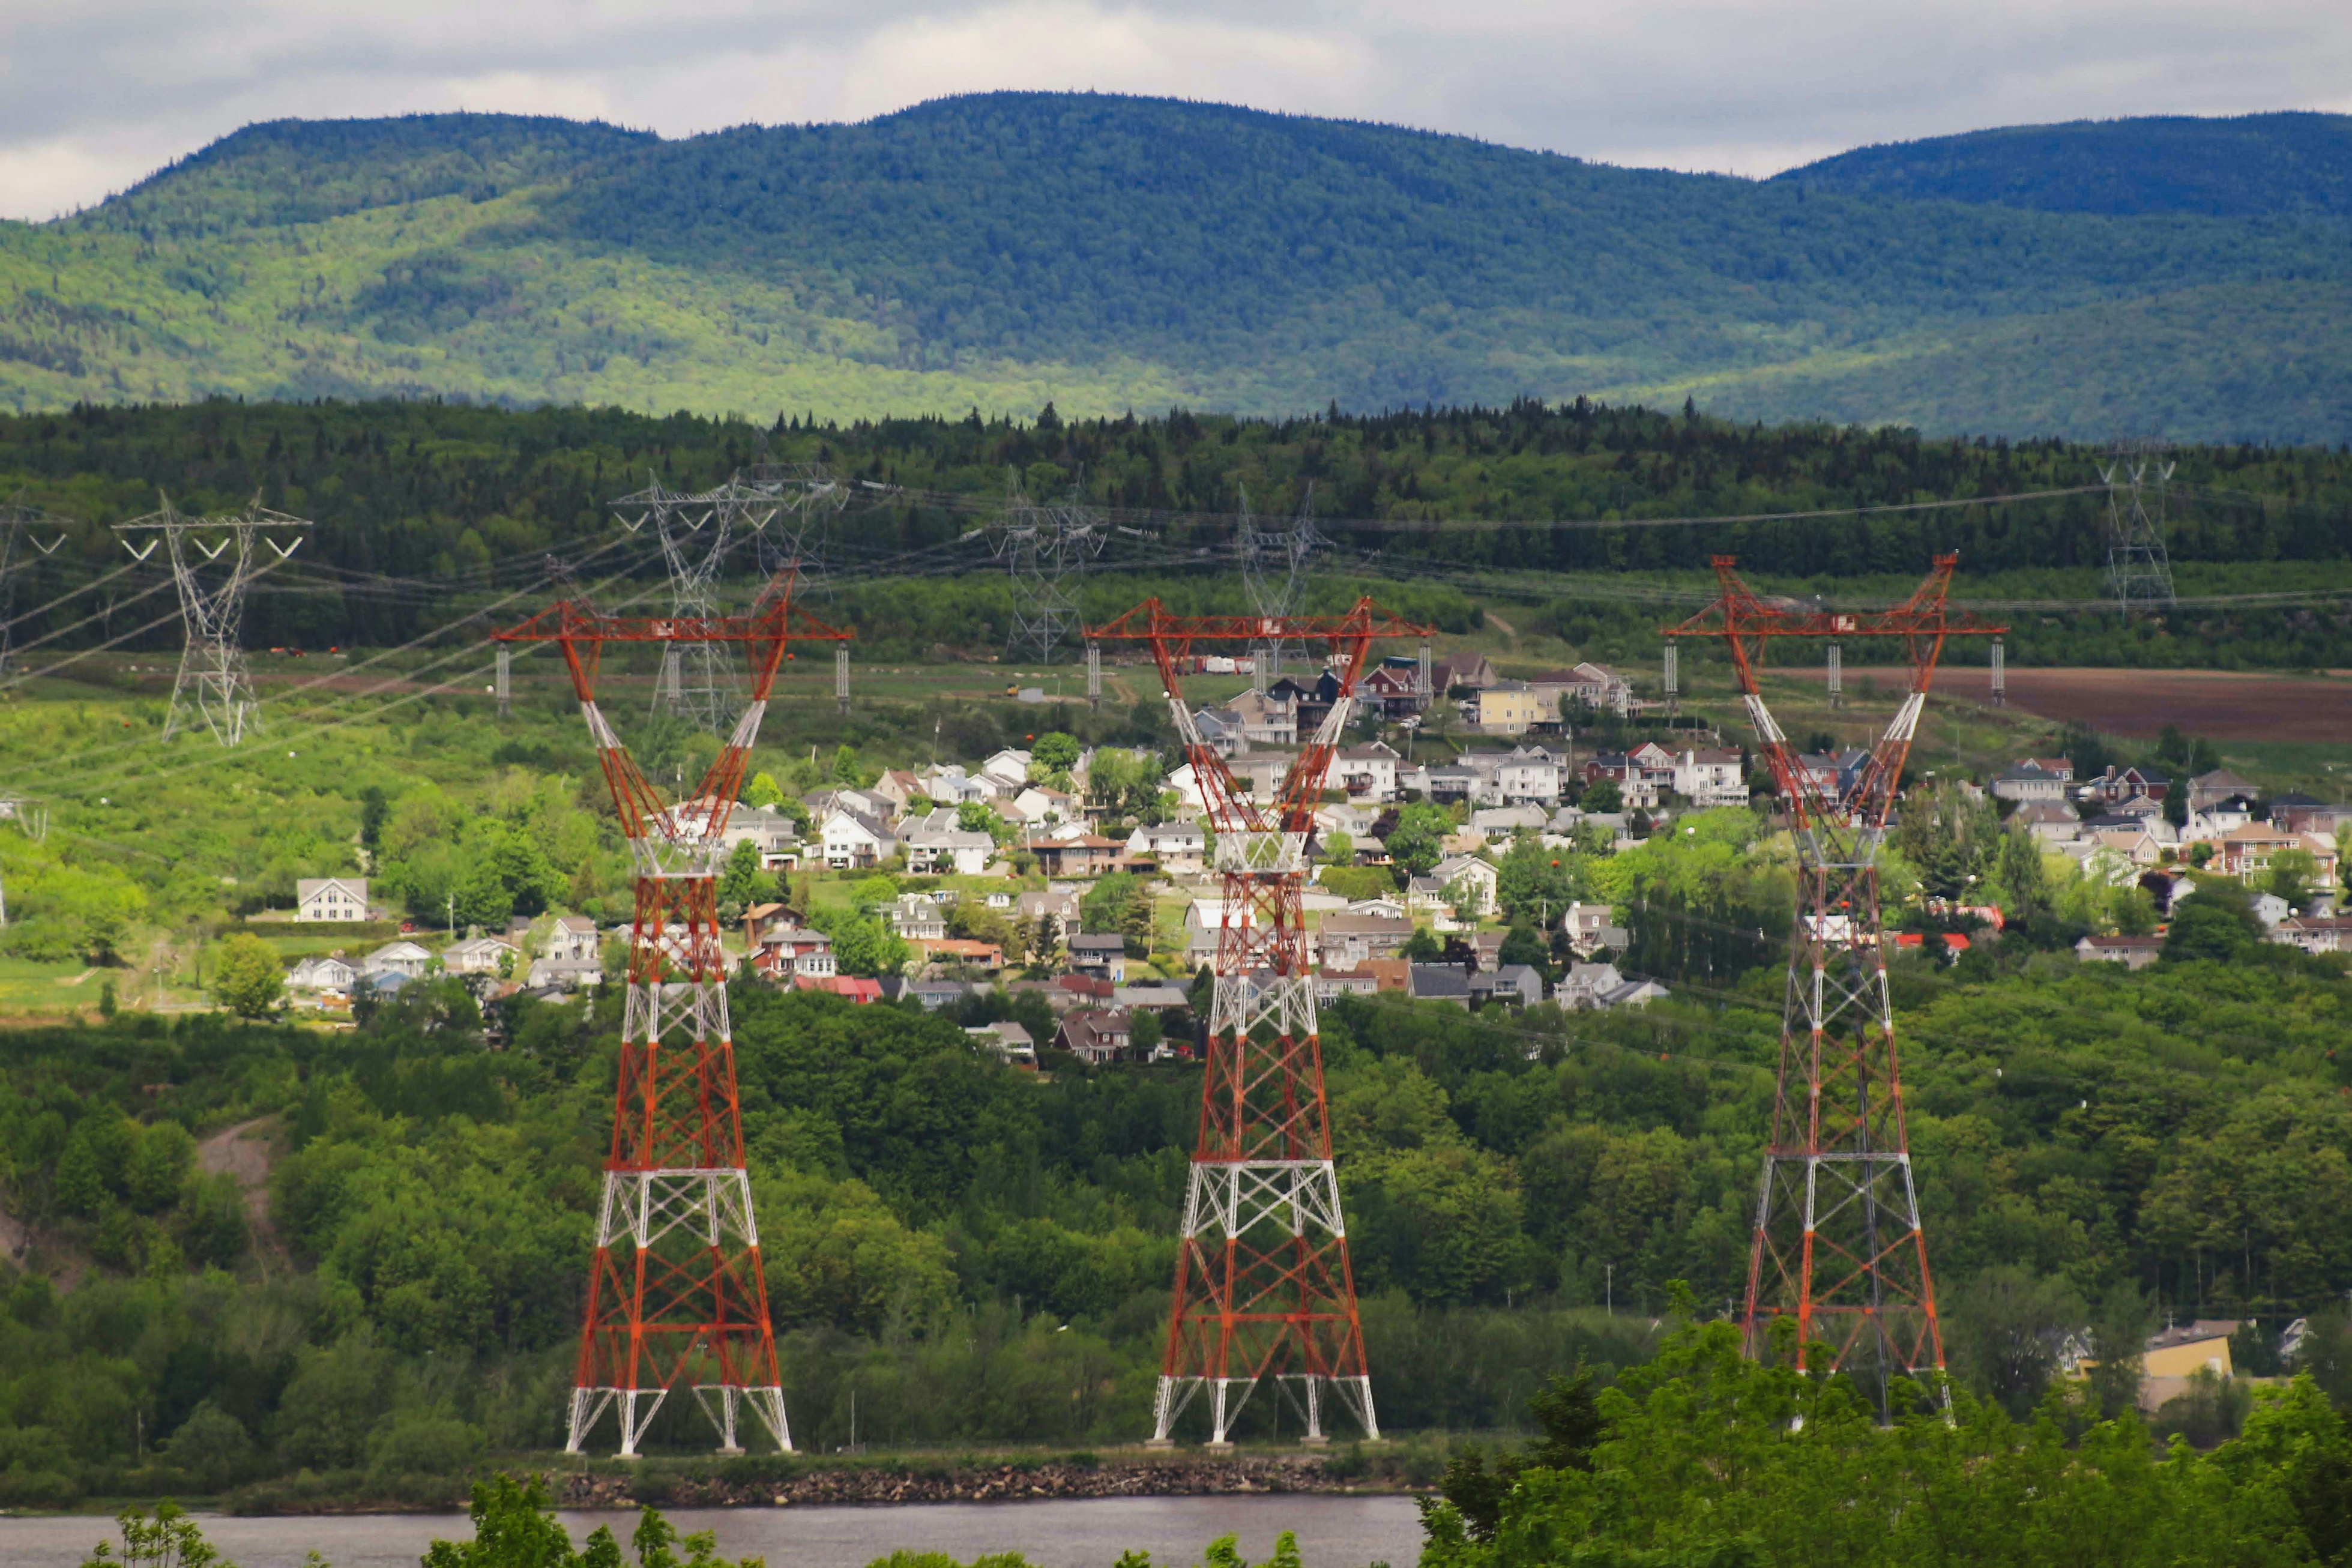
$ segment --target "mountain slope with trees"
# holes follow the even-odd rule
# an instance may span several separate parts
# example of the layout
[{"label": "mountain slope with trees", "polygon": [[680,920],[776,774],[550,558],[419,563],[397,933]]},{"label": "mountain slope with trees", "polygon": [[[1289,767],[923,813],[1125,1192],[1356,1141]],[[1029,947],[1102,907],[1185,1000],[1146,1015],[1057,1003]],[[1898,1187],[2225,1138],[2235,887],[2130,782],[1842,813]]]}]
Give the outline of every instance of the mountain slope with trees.
[{"label": "mountain slope with trees", "polygon": [[2352,115],[2291,112],[2221,118],[2171,116],[2010,127],[1855,149],[1774,176],[1777,183],[1853,195],[1954,201],[2055,212],[2125,216],[2181,214],[2222,217],[2352,221]]},{"label": "mountain slope with trees", "polygon": [[466,115],[249,127],[91,211],[48,224],[0,226],[0,402],[24,408],[204,395],[462,395],[475,399],[850,415],[1058,405],[1087,414],[1181,405],[1265,413],[1576,396],[1684,398],[1732,416],[1908,422],[1931,430],[2338,440],[2352,431],[2352,267],[2331,226],[2173,214],[2156,217],[1950,206],[1824,188],[1612,168],[1425,132],[1159,100],[1009,92],[941,100],[859,124],[740,129],[674,142],[559,121]]}]

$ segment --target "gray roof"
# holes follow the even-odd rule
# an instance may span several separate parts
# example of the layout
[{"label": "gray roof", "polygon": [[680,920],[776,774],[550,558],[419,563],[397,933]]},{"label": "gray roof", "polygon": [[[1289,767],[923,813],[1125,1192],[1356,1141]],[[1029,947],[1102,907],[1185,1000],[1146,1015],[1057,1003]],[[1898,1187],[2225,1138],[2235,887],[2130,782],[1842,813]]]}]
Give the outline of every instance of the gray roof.
[{"label": "gray roof", "polygon": [[1467,998],[1470,994],[1469,978],[1461,968],[1453,965],[1414,963],[1410,968],[1411,993],[1416,997],[1446,999]]}]

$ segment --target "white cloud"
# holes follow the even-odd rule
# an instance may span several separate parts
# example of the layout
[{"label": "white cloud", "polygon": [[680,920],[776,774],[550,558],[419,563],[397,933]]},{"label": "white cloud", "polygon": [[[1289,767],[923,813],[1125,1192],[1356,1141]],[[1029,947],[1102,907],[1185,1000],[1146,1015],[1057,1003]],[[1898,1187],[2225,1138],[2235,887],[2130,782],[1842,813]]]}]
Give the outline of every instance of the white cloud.
[{"label": "white cloud", "polygon": [[742,122],[863,118],[943,94],[1005,88],[1148,92],[1409,124],[1626,163],[1760,174],[1853,145],[2008,123],[2149,113],[2222,113],[2287,108],[2352,108],[2352,6],[2299,0],[1909,0],[1895,8],[1879,0],[411,0],[396,8],[371,0],[86,0],[64,6],[14,0],[0,68],[0,214],[37,218],[92,200],[254,119],[471,109],[599,116],[677,136]]}]

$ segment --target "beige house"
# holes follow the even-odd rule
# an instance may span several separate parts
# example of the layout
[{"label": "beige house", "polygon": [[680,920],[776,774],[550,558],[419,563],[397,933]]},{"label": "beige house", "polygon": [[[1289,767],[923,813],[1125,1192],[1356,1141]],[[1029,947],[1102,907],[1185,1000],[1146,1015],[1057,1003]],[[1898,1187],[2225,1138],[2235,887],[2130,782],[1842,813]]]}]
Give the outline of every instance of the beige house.
[{"label": "beige house", "polygon": [[1540,694],[1525,681],[1500,681],[1478,690],[1475,697],[1475,723],[1484,734],[1517,735],[1525,733],[1533,726],[1557,719],[1557,709],[1546,703]]}]

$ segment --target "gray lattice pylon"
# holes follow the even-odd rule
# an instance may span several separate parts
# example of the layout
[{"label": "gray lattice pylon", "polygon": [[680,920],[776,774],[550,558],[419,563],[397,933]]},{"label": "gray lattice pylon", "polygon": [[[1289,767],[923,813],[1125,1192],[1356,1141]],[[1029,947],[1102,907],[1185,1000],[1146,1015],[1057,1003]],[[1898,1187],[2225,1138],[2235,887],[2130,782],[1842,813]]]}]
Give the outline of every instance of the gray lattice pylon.
[{"label": "gray lattice pylon", "polygon": [[1009,481],[1004,516],[990,532],[993,553],[1007,563],[1014,593],[1007,651],[1029,650],[1040,663],[1048,662],[1078,624],[1077,606],[1068,583],[1105,545],[1108,535],[1097,517],[1079,501],[1075,486],[1069,500],[1056,506],[1040,506],[1024,495],[1016,474]]},{"label": "gray lattice pylon", "polygon": [[[1297,517],[1286,529],[1269,530],[1251,512],[1245,489],[1241,492],[1236,543],[1245,589],[1255,615],[1274,621],[1299,614],[1308,568],[1329,547],[1311,521],[1313,486],[1309,484]],[[1253,645],[1254,684],[1263,691],[1279,676],[1287,649],[1283,640],[1276,639]]]},{"label": "gray lattice pylon", "polygon": [[[9,623],[13,618],[16,584],[23,569],[36,560],[48,556],[63,544],[71,525],[65,520],[18,501],[0,508],[0,670],[6,670],[13,662],[13,633]],[[46,542],[39,536],[46,531],[49,536]]]},{"label": "gray lattice pylon", "polygon": [[795,597],[802,600],[826,592],[824,542],[833,521],[848,505],[850,490],[826,465],[813,463],[761,463],[748,469],[742,479],[749,486],[776,499],[779,510],[758,536],[761,577],[771,580],[788,572],[796,579]]},{"label": "gray lattice pylon", "polygon": [[2100,470],[2103,482],[2109,486],[2107,517],[2108,552],[2106,587],[2126,616],[2135,609],[2168,608],[2176,599],[2163,529],[2169,480],[2176,465],[2165,457],[2166,447],[2151,440],[2115,444]]},{"label": "gray lattice pylon", "polygon": [[269,536],[311,528],[310,521],[261,508],[257,496],[243,514],[180,515],[165,497],[158,512],[114,527],[119,534],[153,533],[142,550],[125,538],[124,545],[136,561],[146,562],[161,542],[174,576],[184,628],[184,643],[163,738],[167,740],[199,721],[225,746],[237,746],[247,731],[261,729],[258,702],[241,647],[242,622],[247,589],[261,572],[290,556],[302,541],[299,532],[287,543]]},{"label": "gray lattice pylon", "polygon": [[[635,532],[651,524],[671,581],[672,616],[679,619],[708,619],[718,615],[720,575],[730,553],[745,531],[759,534],[784,507],[783,500],[774,490],[734,477],[714,489],[698,492],[672,491],[655,478],[646,489],[609,503],[624,525]],[[743,701],[735,659],[723,647],[706,642],[670,642],[664,647],[667,658],[652,703],[656,711],[667,702],[673,713],[701,729],[724,734],[732,726]]]}]

